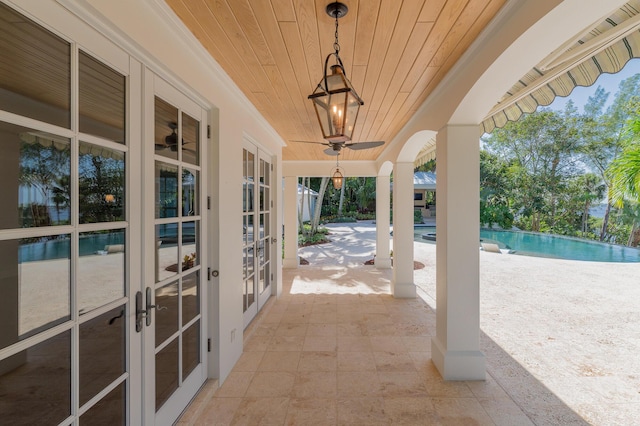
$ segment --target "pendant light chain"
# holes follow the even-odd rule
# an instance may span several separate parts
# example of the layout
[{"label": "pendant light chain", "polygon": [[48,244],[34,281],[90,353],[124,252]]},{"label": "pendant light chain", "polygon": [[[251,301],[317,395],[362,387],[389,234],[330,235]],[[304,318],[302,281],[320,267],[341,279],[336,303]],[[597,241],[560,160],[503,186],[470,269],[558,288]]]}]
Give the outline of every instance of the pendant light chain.
[{"label": "pendant light chain", "polygon": [[340,48],[338,37],[338,13],[336,13],[335,16],[335,36],[334,47],[336,55],[338,55]]}]

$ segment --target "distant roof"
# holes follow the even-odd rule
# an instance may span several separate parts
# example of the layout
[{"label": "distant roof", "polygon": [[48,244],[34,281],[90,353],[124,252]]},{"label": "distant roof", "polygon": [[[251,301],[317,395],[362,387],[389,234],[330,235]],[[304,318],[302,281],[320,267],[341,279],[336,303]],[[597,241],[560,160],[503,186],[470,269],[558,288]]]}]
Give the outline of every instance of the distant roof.
[{"label": "distant roof", "polygon": [[298,191],[297,191],[299,195],[304,193],[306,196],[307,192],[310,192],[311,196],[315,196],[320,195],[316,191],[305,186],[301,184],[298,184]]},{"label": "distant roof", "polygon": [[436,188],[436,174],[431,172],[414,172],[414,189],[418,189],[435,190]]}]

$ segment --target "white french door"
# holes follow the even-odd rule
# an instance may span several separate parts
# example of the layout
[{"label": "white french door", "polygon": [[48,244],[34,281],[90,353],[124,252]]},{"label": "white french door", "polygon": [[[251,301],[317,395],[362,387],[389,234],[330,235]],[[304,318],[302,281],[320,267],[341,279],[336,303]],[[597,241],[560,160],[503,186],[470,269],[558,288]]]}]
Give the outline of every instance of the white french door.
[{"label": "white french door", "polygon": [[271,294],[271,284],[274,277],[273,265],[274,242],[272,224],[273,218],[271,213],[272,205],[272,167],[270,159],[265,153],[249,142],[245,141],[243,152],[243,280],[243,302],[244,322],[245,328],[262,308]]},{"label": "white french door", "polygon": [[145,283],[136,297],[137,327],[143,334],[142,362],[144,370],[143,387],[145,406],[144,412],[145,424],[172,424],[194,396],[206,379],[206,328],[204,310],[206,295],[206,269],[203,265],[206,258],[206,245],[204,241],[207,209],[204,184],[204,154],[206,150],[206,111],[148,70],[145,79],[145,129],[143,234]]}]

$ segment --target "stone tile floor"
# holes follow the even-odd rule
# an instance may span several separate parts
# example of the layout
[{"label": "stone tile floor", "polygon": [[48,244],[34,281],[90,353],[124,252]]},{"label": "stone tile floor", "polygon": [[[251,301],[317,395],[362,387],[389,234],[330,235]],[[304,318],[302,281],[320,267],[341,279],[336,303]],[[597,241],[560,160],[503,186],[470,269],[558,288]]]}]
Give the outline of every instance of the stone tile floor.
[{"label": "stone tile floor", "polygon": [[[271,301],[246,332],[244,352],[231,373],[218,390],[214,384],[207,385],[181,418],[178,424],[215,425],[390,425],[530,425],[534,424],[503,387],[489,373],[485,382],[445,382],[431,362],[430,340],[435,331],[435,312],[421,299],[395,299],[389,293],[390,271],[379,271],[374,268],[325,267],[305,268],[303,277],[298,271],[285,271],[283,295],[280,299]],[[514,386],[524,391],[540,393],[535,384],[525,380],[527,373],[505,364],[505,374],[519,378]],[[586,424],[566,409],[563,424]],[[541,392],[539,398],[554,398],[552,394]]]},{"label": "stone tile floor", "polygon": [[179,424],[306,424],[510,425],[634,425],[640,417],[640,336],[638,332],[640,287],[636,285],[640,264],[611,264],[480,253],[481,321],[480,345],[487,362],[486,382],[443,382],[430,360],[430,338],[435,332],[435,244],[414,243],[414,258],[427,266],[413,273],[420,298],[400,301],[389,296],[390,272],[362,265],[375,254],[375,225],[359,223],[331,226],[332,243],[302,248],[299,253],[311,263],[296,270],[283,270],[283,294],[279,300],[272,299],[245,332],[245,351],[230,376],[219,390],[216,382],[208,382],[181,418]]}]

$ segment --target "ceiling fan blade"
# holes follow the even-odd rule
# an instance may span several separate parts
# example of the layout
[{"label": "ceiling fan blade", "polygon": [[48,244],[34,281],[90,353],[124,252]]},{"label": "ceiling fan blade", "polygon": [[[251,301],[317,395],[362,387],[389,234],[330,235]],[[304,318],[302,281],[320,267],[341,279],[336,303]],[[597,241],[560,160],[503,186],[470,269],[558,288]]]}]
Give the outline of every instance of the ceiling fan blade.
[{"label": "ceiling fan blade", "polygon": [[337,151],[332,148],[328,148],[323,151],[323,152],[328,155],[332,156],[336,156],[340,154],[340,151]]},{"label": "ceiling fan blade", "polygon": [[374,148],[384,145],[384,141],[367,141],[369,142],[349,143],[345,144],[345,148],[346,147],[353,150],[358,150]]},{"label": "ceiling fan blade", "polygon": [[328,143],[324,142],[310,141],[294,140],[290,140],[290,142],[303,143],[313,144],[328,145]]}]

